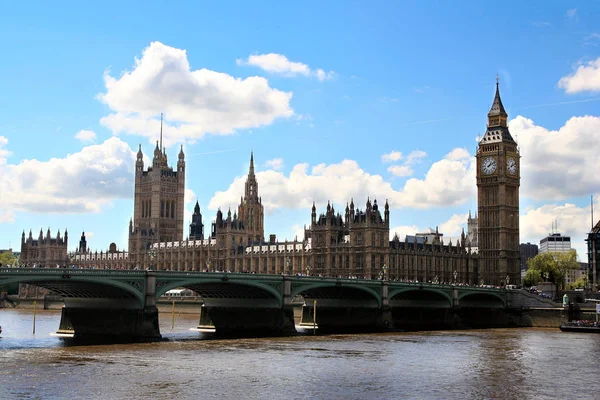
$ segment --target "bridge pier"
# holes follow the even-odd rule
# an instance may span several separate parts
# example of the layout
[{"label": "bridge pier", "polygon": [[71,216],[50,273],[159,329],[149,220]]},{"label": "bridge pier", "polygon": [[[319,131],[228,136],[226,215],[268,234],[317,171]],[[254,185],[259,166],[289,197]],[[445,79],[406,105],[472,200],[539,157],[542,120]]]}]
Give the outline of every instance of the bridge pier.
[{"label": "bridge pier", "polygon": [[202,306],[200,320],[198,326],[199,329],[215,329],[217,334],[242,336],[251,336],[259,334],[264,334],[275,335],[295,332],[293,309],[290,307],[276,308],[242,307],[229,306],[225,307],[211,306]]},{"label": "bridge pier", "polygon": [[66,306],[62,308],[60,325],[57,334],[62,335],[73,335],[73,339],[83,339],[115,341],[138,341],[157,340],[161,339],[158,321],[158,310],[156,306],[149,306],[142,309],[114,308],[83,308]]}]

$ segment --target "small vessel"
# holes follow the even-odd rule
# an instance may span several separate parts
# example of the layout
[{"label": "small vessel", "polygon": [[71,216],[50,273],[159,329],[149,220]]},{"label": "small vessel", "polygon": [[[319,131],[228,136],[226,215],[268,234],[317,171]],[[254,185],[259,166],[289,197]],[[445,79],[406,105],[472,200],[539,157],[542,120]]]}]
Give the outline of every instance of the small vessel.
[{"label": "small vessel", "polygon": [[576,321],[572,321],[563,323],[560,326],[560,330],[564,332],[571,332],[594,333],[600,333],[600,323],[595,321],[583,320]]}]

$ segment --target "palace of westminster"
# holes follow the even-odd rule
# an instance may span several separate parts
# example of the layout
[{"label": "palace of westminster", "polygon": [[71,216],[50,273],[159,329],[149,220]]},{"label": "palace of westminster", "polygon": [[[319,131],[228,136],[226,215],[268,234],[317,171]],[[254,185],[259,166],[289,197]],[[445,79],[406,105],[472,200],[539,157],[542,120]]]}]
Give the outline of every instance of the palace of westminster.
[{"label": "palace of westminster", "polygon": [[21,264],[42,266],[71,265],[81,268],[149,269],[187,271],[221,271],[278,274],[294,274],[406,280],[422,282],[459,282],[474,284],[502,285],[506,283],[520,283],[519,216],[520,157],[518,147],[507,128],[507,117],[496,82],[496,93],[489,113],[486,133],[479,142],[476,157],[477,166],[478,208],[476,218],[469,217],[468,236],[463,232],[458,241],[445,243],[437,232],[426,235],[407,236],[403,241],[397,235],[389,241],[390,213],[387,200],[383,206],[368,198],[363,210],[351,200],[341,214],[328,203],[324,213],[318,213],[313,202],[310,224],[302,241],[278,241],[273,234],[266,241],[264,233],[264,211],[254,170],[254,162],[252,154],[243,195],[236,211],[225,214],[219,209],[208,233],[204,233],[203,217],[197,201],[194,209],[188,238],[184,240],[185,155],[182,148],[178,155],[176,169],[168,165],[166,152],[161,143],[156,145],[151,166],[145,170],[141,145],[137,155],[135,175],[134,214],[129,223],[128,251],[117,251],[114,242],[106,252],[90,252],[83,233],[76,253],[67,253],[68,233],[51,237],[50,230],[34,239],[30,230],[28,237],[23,231],[21,246]]}]

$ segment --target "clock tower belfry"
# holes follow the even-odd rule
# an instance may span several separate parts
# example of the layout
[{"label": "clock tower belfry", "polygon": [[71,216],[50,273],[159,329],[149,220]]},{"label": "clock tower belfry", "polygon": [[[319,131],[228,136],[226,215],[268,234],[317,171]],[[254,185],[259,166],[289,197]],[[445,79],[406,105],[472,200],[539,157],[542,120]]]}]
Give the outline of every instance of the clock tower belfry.
[{"label": "clock tower belfry", "polygon": [[507,114],[500,98],[499,83],[497,78],[495,96],[488,117],[487,129],[484,136],[479,142],[476,155],[477,169],[477,183],[479,246],[479,275],[485,284],[502,286],[506,284],[520,284],[519,197],[520,175],[520,158],[518,146],[510,134],[507,124]]}]

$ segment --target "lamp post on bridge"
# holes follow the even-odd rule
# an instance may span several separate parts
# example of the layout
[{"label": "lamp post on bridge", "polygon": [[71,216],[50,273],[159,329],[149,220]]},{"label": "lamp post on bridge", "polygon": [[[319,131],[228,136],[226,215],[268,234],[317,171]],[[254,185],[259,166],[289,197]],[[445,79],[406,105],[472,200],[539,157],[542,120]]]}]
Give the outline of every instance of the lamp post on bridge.
[{"label": "lamp post on bridge", "polygon": [[308,265],[306,267],[306,276],[310,276],[311,267],[312,266]]},{"label": "lamp post on bridge", "polygon": [[454,270],[453,275],[454,280],[454,284],[456,284],[457,278],[458,273],[456,272],[458,271]]},{"label": "lamp post on bridge", "polygon": [[285,266],[284,275],[291,275],[290,271],[290,267],[291,261],[289,256],[286,256],[285,261]]},{"label": "lamp post on bridge", "polygon": [[150,263],[147,269],[152,269],[152,264],[155,259],[156,255],[156,250],[155,252],[154,248],[150,248],[150,249],[147,254],[148,254],[150,261]]},{"label": "lamp post on bridge", "polygon": [[507,289],[510,281],[510,278],[508,274],[507,275],[505,279],[505,286],[506,284],[505,288]]}]

